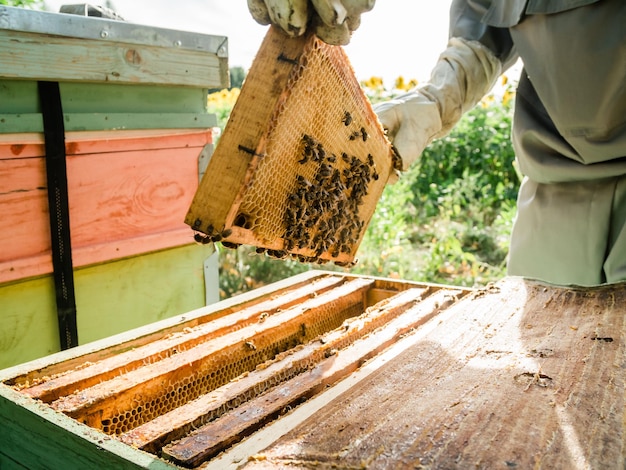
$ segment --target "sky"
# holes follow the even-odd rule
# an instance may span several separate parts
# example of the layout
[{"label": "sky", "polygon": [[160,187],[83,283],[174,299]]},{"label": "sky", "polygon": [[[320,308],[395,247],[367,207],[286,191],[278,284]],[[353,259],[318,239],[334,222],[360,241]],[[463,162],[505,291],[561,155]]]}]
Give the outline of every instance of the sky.
[{"label": "sky", "polygon": [[[351,42],[345,49],[358,79],[365,80],[373,76],[382,77],[386,87],[392,86],[398,76],[403,76],[405,80],[416,79],[420,82],[426,81],[437,59],[447,42],[448,15],[450,0],[379,0],[372,11],[363,14],[361,25],[354,33]],[[223,36],[228,37],[229,53],[229,67],[239,66],[248,70],[269,27],[255,23],[248,10],[246,0],[111,0],[115,9],[126,21],[143,25]],[[60,5],[78,3],[71,0],[44,0],[48,11],[58,12]],[[92,4],[104,4],[105,1],[92,0]]]}]

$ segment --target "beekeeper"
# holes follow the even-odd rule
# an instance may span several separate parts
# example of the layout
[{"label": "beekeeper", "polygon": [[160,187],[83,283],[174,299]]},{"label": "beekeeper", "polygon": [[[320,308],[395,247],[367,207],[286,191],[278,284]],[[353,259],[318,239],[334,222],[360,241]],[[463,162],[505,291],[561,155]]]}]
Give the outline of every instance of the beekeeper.
[{"label": "beekeeper", "polygon": [[[411,165],[433,139],[446,135],[466,111],[472,108],[493,86],[498,76],[520,58],[524,65],[517,89],[513,130],[513,142],[519,167],[524,175],[518,198],[518,210],[511,237],[507,273],[564,285],[595,285],[626,280],[626,26],[626,2],[622,0],[513,0],[509,1],[453,0],[450,9],[449,43],[433,69],[429,82],[374,108],[402,157],[404,170]],[[331,44],[347,44],[360,22],[360,15],[374,7],[374,0],[248,0],[252,16],[262,24],[274,23],[293,36],[302,34],[309,24],[321,39]]]}]

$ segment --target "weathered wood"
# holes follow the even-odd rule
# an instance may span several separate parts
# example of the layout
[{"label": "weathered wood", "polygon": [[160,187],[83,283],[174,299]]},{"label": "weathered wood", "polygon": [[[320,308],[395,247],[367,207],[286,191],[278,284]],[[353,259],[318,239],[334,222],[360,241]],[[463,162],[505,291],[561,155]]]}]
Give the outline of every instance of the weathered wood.
[{"label": "weathered wood", "polygon": [[[51,404],[53,408],[98,429],[108,429],[112,432],[119,417],[140,409],[133,421],[136,426],[152,418],[151,413],[161,414],[170,411],[178,403],[194,399],[212,386],[219,386],[283,351],[305,342],[320,334],[320,329],[340,322],[365,310],[365,293],[372,285],[374,281],[363,278],[353,280],[290,308],[270,316],[260,324],[253,324],[224,335],[209,343],[202,344],[143,367],[133,373],[120,375],[74,394],[60,398]],[[159,401],[158,410],[153,410],[150,404]]]},{"label": "weathered wood", "polygon": [[[116,334],[107,338],[53,354],[0,371],[0,381],[23,388],[35,383],[44,381],[52,377],[64,374],[71,370],[84,367],[88,364],[103,360],[161,339],[165,336],[179,333],[202,324],[278,296],[284,295],[293,290],[327,277],[329,273],[309,271],[288,279],[274,283],[217,303],[199,308],[174,317],[168,318]],[[101,295],[106,295],[106,291],[101,291]],[[187,250],[199,247],[186,247]],[[106,280],[97,279],[105,284]],[[102,301],[96,298],[96,302]]]},{"label": "weathered wood", "polygon": [[143,365],[155,362],[190,349],[199,344],[243,328],[253,323],[258,323],[261,316],[263,322],[269,316],[298,304],[311,297],[322,293],[344,282],[340,277],[328,276],[317,281],[309,283],[282,295],[237,311],[237,315],[224,315],[211,321],[186,330],[168,335],[159,341],[155,341],[85,366],[78,369],[71,369],[66,372],[39,384],[23,388],[22,393],[45,402],[50,402],[64,395],[68,395],[128,372],[135,370]]},{"label": "weathered wood", "polygon": [[312,465],[329,466],[337,463],[346,468],[365,466],[373,468],[404,467],[455,468],[622,468],[626,457],[625,425],[626,311],[626,285],[588,289],[556,288],[518,279],[507,279],[479,291],[448,309],[403,340],[407,345],[403,352],[331,402],[253,458],[245,468],[308,468]]},{"label": "weathered wood", "polygon": [[[198,130],[154,130],[68,133],[66,139],[71,228],[74,266],[78,267],[161,249],[193,243],[192,233],[182,221],[197,185],[198,157],[204,146],[212,144],[211,130]],[[0,227],[0,243],[4,248],[0,253],[0,283],[51,272],[50,239],[46,213],[47,206],[42,134],[10,134],[0,136],[0,204],[3,208],[3,223]]]},{"label": "weathered wood", "polygon": [[103,41],[65,37],[19,31],[4,30],[0,26],[0,51],[1,77],[12,78],[57,81],[78,81],[153,84],[163,84],[207,88],[228,87],[226,62],[215,54],[182,48],[122,43],[114,40]]},{"label": "weathered wood", "polygon": [[[195,227],[195,222],[199,217],[202,221],[201,230],[205,230],[209,224],[219,231],[227,222],[227,217],[247,177],[250,166],[256,157],[254,153],[267,129],[267,125],[292,71],[293,63],[277,60],[276,51],[281,51],[285,57],[296,57],[301,51],[306,39],[302,37],[290,40],[279,34],[266,36],[267,47],[260,48],[248,74],[255,77],[254,83],[244,86],[231,112],[228,123],[211,159],[205,175],[219,175],[219,178],[205,176],[201,182],[185,220],[188,225]],[[273,64],[272,68],[266,68],[266,64]],[[249,103],[255,103],[252,109]]]},{"label": "weathered wood", "polygon": [[0,428],[0,468],[26,468],[30,470],[83,470],[87,468],[130,470],[138,469],[169,470],[179,468],[151,455],[140,452],[81,424],[61,414],[53,412],[49,407],[33,401],[5,386],[0,385],[0,414],[2,421]]},{"label": "weathered wood", "polygon": [[[422,291],[409,290],[399,294],[381,307],[380,316],[381,323],[386,323],[385,328],[374,332],[370,327],[368,320],[379,320],[366,314],[354,320],[339,330],[334,331],[325,336],[323,345],[310,345],[324,353],[326,359],[316,360],[311,370],[297,376],[227,413],[184,438],[163,448],[163,455],[177,463],[184,466],[196,466],[258,428],[268,421],[341,379],[353,372],[366,361],[397,340],[401,335],[427,321],[452,299],[459,295],[460,291],[440,290],[422,301]],[[363,333],[370,333],[368,337],[363,337]],[[329,345],[324,344],[327,340]]]},{"label": "weathered wood", "polygon": [[403,312],[421,299],[427,290],[413,288],[398,294],[393,298],[369,308],[359,316],[345,321],[341,328],[324,334],[320,341],[307,343],[297,350],[280,356],[236,381],[227,384],[171,412],[161,416],[152,421],[130,431],[121,437],[122,441],[136,447],[154,452],[170,441],[177,439],[217,417],[232,407],[234,403],[244,403],[263,391],[277,386],[286,380],[311,368],[325,357],[332,355],[338,349],[369,333]]}]

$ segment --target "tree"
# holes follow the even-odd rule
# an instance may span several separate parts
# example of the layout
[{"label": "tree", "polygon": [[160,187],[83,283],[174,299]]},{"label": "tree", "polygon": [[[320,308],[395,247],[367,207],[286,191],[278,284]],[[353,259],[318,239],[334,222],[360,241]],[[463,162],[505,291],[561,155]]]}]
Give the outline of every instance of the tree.
[{"label": "tree", "polygon": [[241,88],[246,75],[245,71],[241,66],[238,66],[230,68],[230,82],[231,88]]}]

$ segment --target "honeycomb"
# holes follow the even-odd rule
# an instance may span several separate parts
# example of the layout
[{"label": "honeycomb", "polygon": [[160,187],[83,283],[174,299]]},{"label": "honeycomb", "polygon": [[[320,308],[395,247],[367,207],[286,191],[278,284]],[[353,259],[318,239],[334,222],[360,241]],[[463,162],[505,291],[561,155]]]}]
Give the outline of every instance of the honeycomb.
[{"label": "honeycomb", "polygon": [[[330,296],[320,307],[307,309],[298,318],[289,320],[277,327],[255,334],[253,338],[243,344],[234,342],[214,353],[203,355],[204,345],[166,357],[160,361],[147,363],[144,368],[119,376],[90,388],[88,394],[83,391],[60,399],[52,403],[52,407],[109,434],[120,435],[179,407],[203,394],[216,389],[246,372],[253,370],[260,364],[341,325],[346,319],[359,315],[363,310],[362,294],[347,291],[351,295],[335,299]],[[140,394],[132,388],[124,389],[115,398],[116,406],[109,406],[108,390],[117,388],[117,384],[133,381],[132,376],[144,376]],[[158,373],[151,379],[146,379],[155,371],[163,371],[172,368],[171,364],[181,364],[181,357],[194,357],[199,353],[204,356],[194,361],[182,361],[183,365],[164,375]],[[234,403],[214,412],[215,417],[238,404]],[[302,370],[294,370],[294,376]],[[256,325],[250,325],[255,330]]]},{"label": "honeycomb", "polygon": [[[198,241],[209,242],[222,241],[226,247],[236,248],[240,244],[252,244],[276,259],[290,256],[303,262],[334,262],[340,265],[351,265],[363,235],[394,165],[394,153],[377,118],[356,79],[343,49],[338,46],[329,46],[312,35],[305,41],[297,60],[280,53],[269,54],[278,60],[289,61],[293,67],[266,123],[266,128],[254,150],[241,145],[237,148],[254,154],[246,178],[230,211],[230,219],[206,224],[202,215],[189,215],[187,221],[199,233]],[[254,64],[238,98],[245,101],[247,86],[254,87]],[[233,127],[242,125],[241,120],[227,124],[224,135]],[[221,176],[207,172],[204,177],[214,181]],[[205,185],[198,189],[203,192],[211,191],[212,185]],[[220,141],[215,156],[219,159]]]}]

